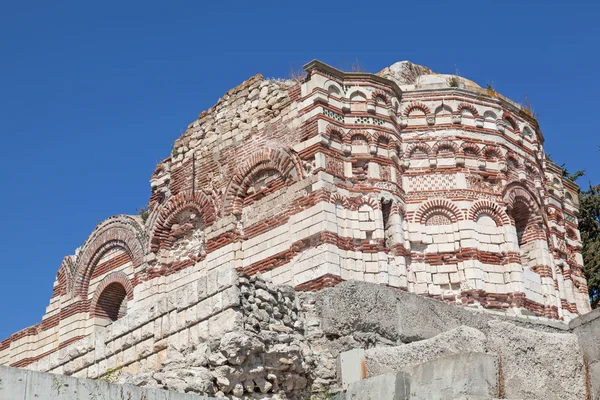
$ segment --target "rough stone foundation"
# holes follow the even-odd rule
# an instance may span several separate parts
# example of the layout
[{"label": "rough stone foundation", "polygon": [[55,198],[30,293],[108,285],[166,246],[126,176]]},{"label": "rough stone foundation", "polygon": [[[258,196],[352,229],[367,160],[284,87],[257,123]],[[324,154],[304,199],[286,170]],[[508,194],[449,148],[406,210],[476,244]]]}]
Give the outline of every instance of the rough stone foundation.
[{"label": "rough stone foundation", "polygon": [[319,292],[298,292],[288,286],[276,286],[257,275],[239,277],[233,272],[229,283],[216,287],[217,293],[203,292],[204,281],[192,282],[175,295],[163,295],[146,314],[128,315],[85,339],[30,365],[31,369],[181,392],[234,399],[304,399],[318,393],[334,393],[342,390],[339,357],[342,352],[358,348],[365,349],[367,378],[394,371],[406,371],[424,363],[450,356],[477,352],[492,355],[502,366],[502,378],[507,398],[532,399],[581,399],[597,376],[596,359],[591,360],[592,367],[587,369],[578,333],[594,328],[597,319],[582,323],[573,331],[564,323],[497,315],[458,307],[396,289],[368,283],[346,282]]}]

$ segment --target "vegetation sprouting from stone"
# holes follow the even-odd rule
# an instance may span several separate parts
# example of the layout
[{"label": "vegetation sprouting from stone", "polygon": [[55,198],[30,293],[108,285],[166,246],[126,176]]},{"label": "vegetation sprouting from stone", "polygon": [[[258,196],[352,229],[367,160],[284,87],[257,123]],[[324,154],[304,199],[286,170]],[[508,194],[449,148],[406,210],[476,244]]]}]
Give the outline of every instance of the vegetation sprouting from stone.
[{"label": "vegetation sprouting from stone", "polygon": [[447,82],[450,87],[458,87],[459,85],[459,79],[457,76],[453,76],[449,78],[448,78]]},{"label": "vegetation sprouting from stone", "polygon": [[138,214],[141,218],[143,223],[145,224],[149,216],[150,210],[149,206],[147,205],[145,205],[145,206],[137,210],[138,212]]},{"label": "vegetation sprouting from stone", "polygon": [[498,94],[493,87],[492,84],[488,83],[487,82],[486,90],[487,94],[491,97],[495,97],[494,98],[498,96]]}]

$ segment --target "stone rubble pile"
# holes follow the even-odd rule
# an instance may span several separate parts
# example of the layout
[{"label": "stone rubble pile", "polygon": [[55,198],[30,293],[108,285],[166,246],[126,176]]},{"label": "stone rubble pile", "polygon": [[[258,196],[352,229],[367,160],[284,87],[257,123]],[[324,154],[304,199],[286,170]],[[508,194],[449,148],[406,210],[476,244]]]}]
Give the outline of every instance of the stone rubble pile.
[{"label": "stone rubble pile", "polygon": [[[176,391],[236,399],[303,399],[310,388],[309,381],[315,380],[307,374],[312,351],[304,335],[304,328],[294,290],[289,287],[276,287],[257,276],[239,278],[240,295],[240,306],[243,316],[243,325],[240,329],[191,347],[181,352],[172,347],[168,349],[168,355],[158,372],[121,377],[121,382]],[[335,362],[332,371],[327,372],[326,376],[335,376]]]}]

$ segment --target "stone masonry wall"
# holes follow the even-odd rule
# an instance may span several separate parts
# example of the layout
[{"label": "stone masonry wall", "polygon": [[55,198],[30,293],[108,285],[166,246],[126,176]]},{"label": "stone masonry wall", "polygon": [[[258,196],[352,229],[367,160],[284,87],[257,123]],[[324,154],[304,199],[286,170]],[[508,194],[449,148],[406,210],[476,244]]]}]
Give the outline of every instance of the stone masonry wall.
[{"label": "stone masonry wall", "polygon": [[[168,158],[159,163],[150,179],[151,194],[147,212],[139,216],[118,215],[100,223],[74,255],[66,257],[58,270],[53,296],[41,322],[0,342],[0,364],[21,367],[48,363],[41,368],[93,376],[116,366],[155,370],[166,356],[165,338],[177,342],[179,335],[221,335],[219,328],[241,325],[249,304],[235,304],[234,271],[245,276],[260,274],[277,285],[288,285],[301,292],[319,290],[352,280],[376,283],[456,304],[524,318],[532,317],[567,321],[589,311],[586,282],[582,272],[581,242],[577,226],[577,186],[563,178],[559,167],[551,163],[544,154],[542,131],[529,111],[492,90],[485,90],[466,79],[438,74],[406,62],[395,64],[378,74],[344,73],[317,61],[306,64],[306,76],[297,80],[266,80],[258,74],[231,90],[187,127]],[[313,383],[327,385],[330,378],[299,376]],[[104,340],[97,358],[85,350]],[[225,314],[229,324],[211,324]],[[123,362],[112,352],[123,348]],[[214,384],[215,392],[231,389]],[[146,349],[152,338],[158,348]],[[137,361],[132,354],[148,354]],[[91,359],[105,359],[102,367]],[[206,291],[195,283],[206,281]],[[171,347],[183,354],[177,343]]]},{"label": "stone masonry wall", "polygon": [[[100,326],[89,336],[29,365],[30,369],[90,379],[232,399],[305,399],[320,393],[334,393],[341,390],[338,361],[340,353],[361,347],[367,351],[367,371],[370,375],[403,369],[444,356],[474,351],[485,352],[501,359],[507,390],[514,398],[578,399],[597,375],[594,368],[587,370],[578,335],[572,333],[566,324],[537,317],[519,318],[502,313],[485,313],[474,309],[460,308],[400,290],[370,283],[346,282],[319,292],[298,292],[288,286],[277,286],[258,275],[240,277],[231,269],[214,276],[191,280],[175,292],[155,296],[153,305],[128,315],[105,327]],[[538,376],[532,381],[526,376]]]},{"label": "stone masonry wall", "polygon": [[336,357],[319,358],[317,349],[312,351],[310,341],[305,335],[305,321],[295,291],[289,287],[276,287],[255,276],[239,278],[233,269],[228,275],[223,273],[212,283],[206,277],[191,281],[173,293],[156,296],[152,306],[127,315],[106,327],[99,327],[89,336],[29,365],[30,369],[90,379],[108,380],[181,392],[236,398],[299,398],[312,390],[323,391],[328,389],[335,380]]},{"label": "stone masonry wall", "polygon": [[153,389],[112,384],[108,382],[87,380],[64,376],[37,372],[21,369],[0,366],[0,400],[54,400],[58,399],[81,400],[119,399],[136,400],[152,399],[169,400],[215,400],[214,398],[202,397],[191,394],[183,394]]}]

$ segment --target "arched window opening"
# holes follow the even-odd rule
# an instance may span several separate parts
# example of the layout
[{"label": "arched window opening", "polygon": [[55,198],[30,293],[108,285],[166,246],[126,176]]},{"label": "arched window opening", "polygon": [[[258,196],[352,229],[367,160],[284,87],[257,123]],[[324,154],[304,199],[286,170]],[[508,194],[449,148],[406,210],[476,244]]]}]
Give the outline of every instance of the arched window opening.
[{"label": "arched window opening", "polygon": [[495,149],[490,149],[484,152],[484,153],[486,160],[493,162],[495,162],[499,160],[500,158],[501,157],[499,152]]},{"label": "arched window opening", "polygon": [[513,208],[512,212],[512,216],[515,222],[516,231],[517,233],[518,245],[521,246],[527,242],[525,233],[529,224],[530,217],[530,213],[529,209],[526,204],[518,201]]},{"label": "arched window opening", "polygon": [[574,202],[574,199],[571,193],[570,192],[566,192],[565,195],[566,200],[569,202]]},{"label": "arched window opening", "polygon": [[375,97],[375,101],[378,105],[385,106],[386,104],[386,99],[381,95],[376,95]]},{"label": "arched window opening", "polygon": [[552,184],[557,187],[560,187],[560,182],[558,178],[554,177],[552,181]]},{"label": "arched window opening", "polygon": [[490,111],[486,111],[484,114],[484,118],[486,122],[495,123],[497,119],[497,118],[496,114]]},{"label": "arched window opening", "polygon": [[426,159],[428,156],[427,150],[421,147],[416,147],[409,155],[409,157],[413,159]]},{"label": "arched window opening", "polygon": [[389,145],[389,141],[386,137],[382,136],[381,136],[377,139],[377,143],[380,148],[387,149]]},{"label": "arched window opening", "polygon": [[450,145],[448,144],[444,144],[439,147],[436,155],[439,157],[446,158],[450,158],[454,156],[455,154],[454,148]]},{"label": "arched window opening", "polygon": [[361,111],[366,111],[366,96],[361,92],[357,91],[357,92],[352,93],[350,97],[351,105],[351,110],[352,112]]},{"label": "arched window opening", "polygon": [[473,112],[469,109],[465,107],[460,110],[461,115],[467,117],[473,117]]},{"label": "arched window opening", "polygon": [[393,231],[391,215],[392,207],[392,201],[388,201],[386,202],[382,201],[381,204],[384,233],[385,245],[387,248],[391,248],[393,244]]},{"label": "arched window opening", "polygon": [[365,136],[361,134],[353,134],[351,138],[351,144],[355,146],[362,145],[366,145],[369,143],[368,142]]},{"label": "arched window opening", "polygon": [[357,91],[353,93],[352,93],[350,97],[350,100],[353,101],[361,102],[366,101],[366,96],[361,92]]},{"label": "arched window opening", "polygon": [[338,87],[332,84],[328,88],[328,92],[331,96],[332,95],[339,97],[341,94],[341,93]]},{"label": "arched window opening", "polygon": [[473,147],[465,147],[463,152],[465,156],[473,157],[477,157],[478,155],[477,149]]},{"label": "arched window opening", "polygon": [[517,128],[517,127],[511,119],[507,118],[503,118],[503,120],[502,120],[507,128],[514,132]]},{"label": "arched window opening", "polygon": [[96,317],[112,321],[115,321],[123,317],[127,314],[127,294],[125,288],[120,283],[114,282],[109,285],[104,289],[99,297],[95,308],[92,313]]},{"label": "arched window opening", "polygon": [[548,241],[546,234],[544,217],[537,201],[524,187],[515,185],[504,194],[504,199],[508,203],[509,215],[514,226],[513,237],[513,245],[520,254],[521,264],[525,267],[533,268],[544,263],[544,258],[540,255],[547,251]]},{"label": "arched window opening", "polygon": [[330,133],[330,140],[331,142],[342,143],[343,141],[342,136],[338,131],[334,131]]},{"label": "arched window opening", "polygon": [[409,112],[407,116],[410,117],[422,117],[426,116],[426,112],[421,108],[417,107],[413,107]]}]

